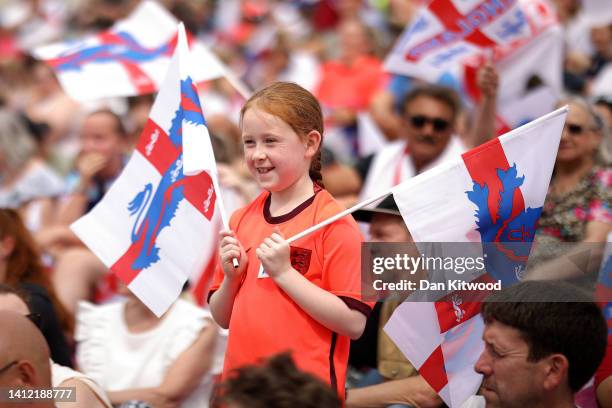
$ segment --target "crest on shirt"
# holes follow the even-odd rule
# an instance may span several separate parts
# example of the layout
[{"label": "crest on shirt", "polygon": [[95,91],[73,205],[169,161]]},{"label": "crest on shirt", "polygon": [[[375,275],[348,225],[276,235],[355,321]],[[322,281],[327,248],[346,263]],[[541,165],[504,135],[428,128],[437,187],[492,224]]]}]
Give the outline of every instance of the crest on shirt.
[{"label": "crest on shirt", "polygon": [[303,275],[307,272],[310,264],[311,254],[312,250],[308,249],[292,246],[290,248],[290,259],[292,267]]}]

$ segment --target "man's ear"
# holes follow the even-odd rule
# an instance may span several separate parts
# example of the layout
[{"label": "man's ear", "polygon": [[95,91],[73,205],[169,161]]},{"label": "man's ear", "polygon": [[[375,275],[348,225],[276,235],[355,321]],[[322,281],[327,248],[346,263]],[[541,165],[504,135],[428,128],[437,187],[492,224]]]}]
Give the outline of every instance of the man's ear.
[{"label": "man's ear", "polygon": [[556,353],[545,358],[543,362],[545,365],[545,377],[543,385],[544,389],[548,391],[552,390],[561,386],[566,385],[569,387],[569,362],[563,354]]},{"label": "man's ear", "polygon": [[306,148],[306,156],[310,158],[315,156],[315,155],[319,149],[320,145],[322,141],[322,136],[317,130],[312,130],[307,134],[305,138]]},{"label": "man's ear", "polygon": [[23,360],[18,362],[17,366],[15,369],[17,372],[17,376],[16,381],[22,386],[35,386],[39,385],[39,381],[38,374],[36,370],[31,362],[27,360]]}]

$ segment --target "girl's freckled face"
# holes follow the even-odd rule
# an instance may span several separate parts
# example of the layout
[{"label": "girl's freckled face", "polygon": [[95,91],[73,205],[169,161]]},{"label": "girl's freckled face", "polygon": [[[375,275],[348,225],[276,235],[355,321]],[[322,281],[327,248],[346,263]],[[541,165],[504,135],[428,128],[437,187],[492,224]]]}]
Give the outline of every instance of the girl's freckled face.
[{"label": "girl's freckled face", "polygon": [[250,108],[245,112],[242,123],[242,135],[246,164],[253,177],[262,189],[275,192],[282,191],[294,184],[298,179],[308,172],[309,162],[305,157],[306,145],[299,136],[288,124],[278,117],[256,108]]}]

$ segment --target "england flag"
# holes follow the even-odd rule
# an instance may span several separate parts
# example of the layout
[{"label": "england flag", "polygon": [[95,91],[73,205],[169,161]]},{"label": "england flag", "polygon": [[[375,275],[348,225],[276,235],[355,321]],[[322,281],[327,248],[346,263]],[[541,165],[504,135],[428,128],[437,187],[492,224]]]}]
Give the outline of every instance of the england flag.
[{"label": "england flag", "polygon": [[548,10],[544,7],[529,7],[535,0],[432,0],[427,7],[422,8],[411,24],[404,31],[385,61],[385,68],[391,72],[418,77],[434,83],[444,72],[456,70],[466,58],[476,55],[485,49],[527,42],[546,26],[554,22],[554,15],[542,13]]},{"label": "england flag", "polygon": [[[88,37],[38,47],[32,52],[35,57],[44,61],[53,68],[64,90],[74,99],[83,101],[107,97],[140,95],[157,91],[163,79],[175,47],[177,38],[177,20],[157,2],[148,0],[142,2],[127,18],[119,21],[110,29]],[[193,72],[192,81],[199,82],[224,76],[228,71],[219,60],[203,45],[195,41],[191,45],[194,61],[199,69]]]},{"label": "england flag", "polygon": [[167,73],[135,150],[122,173],[99,204],[70,227],[76,234],[129,289],[158,316],[162,315],[178,297],[187,279],[201,272],[206,261],[204,257],[217,237],[218,224],[214,222],[216,195],[215,187],[217,172],[210,139],[191,72],[191,62],[184,27],[179,24],[178,43]]},{"label": "england flag", "polygon": [[[395,187],[393,195],[407,226],[416,242],[479,242],[485,258],[486,279],[501,280],[506,286],[521,279],[547,192],[565,119],[567,108],[562,108],[467,152],[455,160],[439,166]],[[470,396],[476,394],[482,377],[473,371],[474,365],[484,346],[481,338],[484,326],[479,314],[479,302],[464,301],[460,293],[456,293],[439,302],[405,302],[399,306],[385,327],[386,332],[418,370],[421,375],[450,407],[458,407]],[[517,242],[523,244],[519,246],[509,245]]]}]

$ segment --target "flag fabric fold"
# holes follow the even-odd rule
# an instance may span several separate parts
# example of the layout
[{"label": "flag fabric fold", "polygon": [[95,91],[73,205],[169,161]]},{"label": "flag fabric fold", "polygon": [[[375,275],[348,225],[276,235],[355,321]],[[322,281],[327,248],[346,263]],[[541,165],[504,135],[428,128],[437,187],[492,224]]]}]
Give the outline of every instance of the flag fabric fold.
[{"label": "flag fabric fold", "polygon": [[[143,2],[126,18],[119,21],[110,29],[85,38],[42,46],[33,50],[34,57],[44,61],[53,68],[64,90],[74,99],[83,101],[107,97],[140,95],[157,91],[163,79],[176,44],[177,36],[176,29],[178,22],[172,15],[156,2],[148,0]],[[195,83],[224,76],[227,68],[201,43],[193,41],[190,48],[199,68],[192,78]]]},{"label": "flag fabric fold", "polygon": [[446,72],[454,72],[465,59],[480,54],[485,49],[510,46],[517,48],[528,42],[546,27],[554,23],[554,15],[542,0],[433,0],[425,7],[421,8],[411,24],[406,28],[385,60],[385,69],[391,72],[421,78],[433,83]]},{"label": "flag fabric fold", "polygon": [[[437,167],[395,187],[393,194],[402,216],[416,243],[439,242],[480,242],[485,259],[486,279],[500,279],[506,286],[521,279],[550,181],[565,119],[567,108],[562,108],[465,153],[461,157]],[[461,293],[450,293],[443,302],[405,302],[399,307],[385,326],[385,330],[423,377],[450,407],[457,407],[477,391],[481,378],[472,368],[483,348],[481,337],[484,325],[479,315],[479,302],[463,301]],[[525,244],[517,248],[510,245],[517,242]]]},{"label": "flag fabric fold", "polygon": [[191,62],[184,27],[179,24],[178,43],[166,75],[134,152],[121,174],[101,201],[88,213],[71,225],[72,230],[130,290],[158,316],[162,315],[178,297],[187,279],[199,273],[208,260],[202,258],[209,252],[210,242],[216,239],[215,204],[217,196],[212,181],[216,174],[216,166],[208,132],[191,72]]}]

